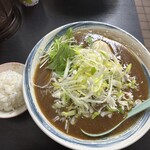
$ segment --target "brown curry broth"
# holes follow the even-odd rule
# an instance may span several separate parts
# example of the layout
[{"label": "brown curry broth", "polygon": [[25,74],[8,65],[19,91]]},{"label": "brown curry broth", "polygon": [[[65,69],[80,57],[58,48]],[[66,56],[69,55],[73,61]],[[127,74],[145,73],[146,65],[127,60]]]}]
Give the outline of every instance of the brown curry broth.
[{"label": "brown curry broth", "polygon": [[[79,118],[75,125],[70,125],[68,134],[78,138],[85,139],[91,139],[91,138],[84,135],[80,130],[80,128],[84,129],[86,131],[92,133],[97,133],[105,131],[111,128],[117,124],[123,119],[123,115],[119,114],[120,113],[116,113],[111,117],[113,118],[103,117],[96,117],[96,118],[92,120],[87,118]],[[139,90],[133,92],[135,100],[136,98],[137,100],[140,96],[140,99],[147,99],[148,95],[148,85],[146,77],[140,64],[136,58],[126,49],[122,48],[119,52],[121,56],[123,64],[124,63],[132,63],[132,67],[131,74],[132,76],[136,76],[137,81],[139,85]],[[61,131],[66,132],[64,129],[64,122],[56,121],[55,123],[53,120],[56,115],[55,111],[52,107],[54,99],[49,93],[46,95],[41,94],[43,93],[40,88],[35,87],[35,92],[38,104],[39,104],[41,110],[44,114],[47,119],[56,127],[61,130]],[[40,85],[45,85],[49,79],[50,77],[50,71],[45,69],[44,67],[40,69],[39,70],[39,66],[37,66],[37,67],[34,79],[34,83]],[[129,119],[125,122],[123,124],[110,134],[111,135],[118,134],[116,133],[122,132],[130,127],[137,121],[140,116],[140,114]],[[80,33],[79,36],[77,33],[75,37],[77,38],[78,42],[83,40],[85,36],[85,35]],[[97,34],[97,31],[92,31]]]}]

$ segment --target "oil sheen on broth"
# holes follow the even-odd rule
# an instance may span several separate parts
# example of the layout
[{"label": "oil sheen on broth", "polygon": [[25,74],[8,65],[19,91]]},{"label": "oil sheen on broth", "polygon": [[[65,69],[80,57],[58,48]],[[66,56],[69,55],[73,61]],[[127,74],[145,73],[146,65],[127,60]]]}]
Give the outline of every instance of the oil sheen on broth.
[{"label": "oil sheen on broth", "polygon": [[[103,132],[111,128],[121,121],[123,119],[123,115],[119,114],[120,113],[115,113],[111,118],[105,117],[96,117],[95,119],[83,118],[79,118],[75,125],[70,125],[68,134],[75,137],[83,139],[91,139],[91,137],[89,137],[83,134],[80,130],[81,128],[90,133],[96,133]],[[136,77],[137,81],[139,85],[139,89],[138,91],[134,91],[133,96],[134,94],[134,99],[138,99],[140,96],[140,99],[147,99],[148,95],[148,83],[145,75],[141,66],[139,62],[129,51],[129,50],[124,47],[122,47],[116,51],[119,53],[121,57],[121,62],[127,64],[131,63],[132,65],[131,75]],[[43,113],[48,120],[56,127],[65,133],[66,133],[65,129],[64,128],[64,122],[56,121],[55,123],[53,120],[56,115],[55,111],[52,107],[54,99],[49,92],[46,95],[42,93],[40,88],[34,87],[37,101],[40,108]],[[40,68],[37,66],[34,78],[34,83],[41,86],[46,84],[51,75],[49,70],[45,69],[44,67]],[[80,43],[84,43],[85,36],[90,32],[90,34],[96,35],[97,39],[100,34],[99,30],[94,29],[93,31],[92,28],[89,32],[89,30],[81,30],[77,32],[74,33],[75,37],[79,44]],[[139,114],[129,119],[109,135],[110,136],[122,132],[127,129],[131,126],[137,121],[141,114]]]}]

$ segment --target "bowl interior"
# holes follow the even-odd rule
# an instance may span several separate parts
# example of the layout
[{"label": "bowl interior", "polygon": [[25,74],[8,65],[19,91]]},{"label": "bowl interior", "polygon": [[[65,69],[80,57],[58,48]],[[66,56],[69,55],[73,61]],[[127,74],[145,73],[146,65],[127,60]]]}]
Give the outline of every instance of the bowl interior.
[{"label": "bowl interior", "polygon": [[[42,130],[50,137],[59,143],[70,148],[74,149],[84,149],[82,148],[91,149],[116,149],[120,149],[129,145],[133,143],[143,136],[149,129],[150,117],[150,110],[147,110],[144,114],[138,121],[136,124],[120,134],[114,136],[101,138],[102,139],[92,141],[88,140],[83,140],[72,137],[63,133],[54,127],[46,118],[42,113],[37,103],[34,91],[33,84],[33,79],[36,67],[39,62],[39,57],[41,54],[41,49],[47,50],[47,48],[51,43],[56,34],[62,35],[67,29],[71,27],[75,30],[82,28],[98,28],[102,35],[106,36],[122,44],[131,50],[132,52],[137,58],[141,62],[149,83],[149,89],[150,87],[150,65],[149,60],[150,54],[146,48],[135,38],[131,35],[123,30],[117,27],[107,24],[99,22],[84,21],[82,22],[77,22],[65,25],[58,28],[49,33],[38,42],[33,49],[30,54],[26,62],[24,74],[24,80],[23,87],[25,100],[29,111],[33,119]],[[150,92],[149,95],[150,98]]]}]

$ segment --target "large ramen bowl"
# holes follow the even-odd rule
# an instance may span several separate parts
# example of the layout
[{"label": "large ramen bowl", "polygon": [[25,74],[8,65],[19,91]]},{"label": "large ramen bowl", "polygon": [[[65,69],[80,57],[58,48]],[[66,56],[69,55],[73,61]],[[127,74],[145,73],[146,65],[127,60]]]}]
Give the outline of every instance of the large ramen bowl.
[{"label": "large ramen bowl", "polygon": [[[150,109],[146,110],[140,118],[135,124],[125,131],[110,137],[108,136],[102,137],[96,140],[83,140],[73,137],[62,132],[52,125],[46,118],[42,112],[37,102],[34,89],[33,80],[36,68],[39,62],[39,56],[41,53],[41,49],[47,49],[46,47],[49,45],[56,35],[62,35],[70,27],[74,29],[83,28],[89,29],[89,27],[96,28],[100,29],[103,35],[107,35],[114,40],[120,42],[128,48],[137,56],[143,67],[146,72],[148,81],[150,83],[150,76],[149,78],[150,68],[150,64],[149,62],[150,54],[146,48],[134,37],[125,31],[119,28],[106,23],[89,21],[84,21],[82,22],[77,22],[68,24],[60,27],[52,31],[45,36],[35,45],[27,59],[25,66],[23,85],[23,89],[25,101],[29,112],[31,116],[40,129],[52,139],[61,144],[67,147],[72,149],[83,150],[83,149],[88,150],[110,150],[121,149],[128,146],[132,144],[142,137],[150,128]],[[149,83],[148,84],[150,89]]]}]

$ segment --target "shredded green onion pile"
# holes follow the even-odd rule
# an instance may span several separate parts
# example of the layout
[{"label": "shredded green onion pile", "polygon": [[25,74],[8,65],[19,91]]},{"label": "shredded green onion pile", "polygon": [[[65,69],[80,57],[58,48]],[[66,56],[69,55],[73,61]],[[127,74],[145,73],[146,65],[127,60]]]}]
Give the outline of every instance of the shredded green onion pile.
[{"label": "shredded green onion pile", "polygon": [[69,128],[69,124],[75,124],[79,117],[85,117],[89,118],[94,119],[99,116],[103,117],[106,116],[111,117],[115,111],[116,112],[124,114],[130,110],[135,104],[134,97],[131,91],[138,88],[135,77],[130,75],[132,64],[127,64],[122,65],[117,57],[113,53],[109,45],[101,40],[90,42],[89,46],[83,49],[82,45],[78,45],[73,35],[72,29],[69,29],[66,34],[54,40],[49,49],[41,58],[41,66],[42,68],[47,62],[48,66],[46,67],[52,70],[52,76],[49,83],[46,87],[55,99],[52,107],[56,110],[57,115],[54,119],[54,121],[65,121],[65,129],[68,133]]}]

